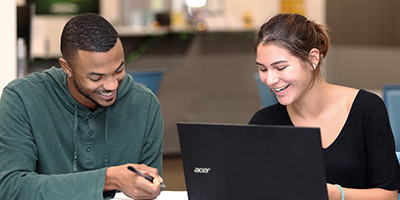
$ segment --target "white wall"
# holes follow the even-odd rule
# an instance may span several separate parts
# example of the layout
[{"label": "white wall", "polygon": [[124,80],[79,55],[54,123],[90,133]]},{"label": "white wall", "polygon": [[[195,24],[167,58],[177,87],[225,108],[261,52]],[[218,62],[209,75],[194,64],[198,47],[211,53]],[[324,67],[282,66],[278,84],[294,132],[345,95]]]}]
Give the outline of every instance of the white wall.
[{"label": "white wall", "polygon": [[307,18],[311,20],[314,20],[319,23],[326,24],[326,0],[305,0],[305,7]]},{"label": "white wall", "polygon": [[7,0],[2,2],[0,9],[0,23],[3,29],[0,33],[0,42],[1,46],[0,51],[0,58],[1,62],[0,69],[1,73],[0,74],[0,86],[1,92],[5,86],[12,80],[17,77],[16,41],[16,0]]}]

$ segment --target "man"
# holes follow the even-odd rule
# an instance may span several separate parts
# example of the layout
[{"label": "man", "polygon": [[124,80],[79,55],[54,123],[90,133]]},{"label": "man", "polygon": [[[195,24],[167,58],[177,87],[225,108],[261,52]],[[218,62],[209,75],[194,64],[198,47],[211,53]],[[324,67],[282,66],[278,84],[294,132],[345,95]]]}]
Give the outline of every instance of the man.
[{"label": "man", "polygon": [[[14,80],[4,88],[0,103],[0,198],[9,200],[18,199],[69,199],[105,199],[112,198],[117,190],[124,192],[128,196],[138,199],[155,199],[160,193],[160,187],[162,180],[159,174],[162,168],[162,143],[163,125],[160,104],[154,94],[148,89],[134,82],[131,76],[125,74],[124,51],[117,32],[108,21],[96,14],[82,14],[73,18],[65,25],[61,38],[61,51],[64,57],[59,59],[62,69],[52,68],[41,73],[35,73],[21,79]],[[128,165],[155,178],[152,182],[128,170]]]}]

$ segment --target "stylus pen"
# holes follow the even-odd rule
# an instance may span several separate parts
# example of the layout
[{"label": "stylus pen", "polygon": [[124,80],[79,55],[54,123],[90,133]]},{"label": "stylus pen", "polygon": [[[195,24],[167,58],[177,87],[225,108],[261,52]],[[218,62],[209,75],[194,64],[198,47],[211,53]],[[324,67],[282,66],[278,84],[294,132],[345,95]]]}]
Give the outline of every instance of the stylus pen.
[{"label": "stylus pen", "polygon": [[[154,178],[141,172],[137,170],[133,167],[131,166],[126,167],[129,169],[127,170],[129,170],[144,178],[153,183]],[[161,187],[165,187],[167,186],[163,183],[161,183]]]}]

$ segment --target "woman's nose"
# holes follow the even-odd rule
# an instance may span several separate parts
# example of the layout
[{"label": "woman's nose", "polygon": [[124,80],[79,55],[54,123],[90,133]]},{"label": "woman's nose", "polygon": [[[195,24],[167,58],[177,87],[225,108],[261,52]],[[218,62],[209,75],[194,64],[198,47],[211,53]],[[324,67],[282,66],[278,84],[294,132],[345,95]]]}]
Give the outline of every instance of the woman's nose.
[{"label": "woman's nose", "polygon": [[277,83],[279,79],[276,73],[271,70],[267,70],[269,71],[262,73],[261,71],[260,77],[262,81],[263,79],[263,83],[270,87]]}]

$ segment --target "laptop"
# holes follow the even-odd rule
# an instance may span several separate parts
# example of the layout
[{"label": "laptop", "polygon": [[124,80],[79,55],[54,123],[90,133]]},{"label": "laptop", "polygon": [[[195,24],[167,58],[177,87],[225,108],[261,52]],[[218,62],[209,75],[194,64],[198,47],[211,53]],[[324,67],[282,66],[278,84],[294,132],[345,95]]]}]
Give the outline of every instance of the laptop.
[{"label": "laptop", "polygon": [[284,200],[328,200],[327,194],[325,174],[323,163],[321,141],[319,128],[310,128],[286,126],[245,125],[230,124],[179,123],[177,125],[187,191],[189,200],[224,200],[241,199]]}]

